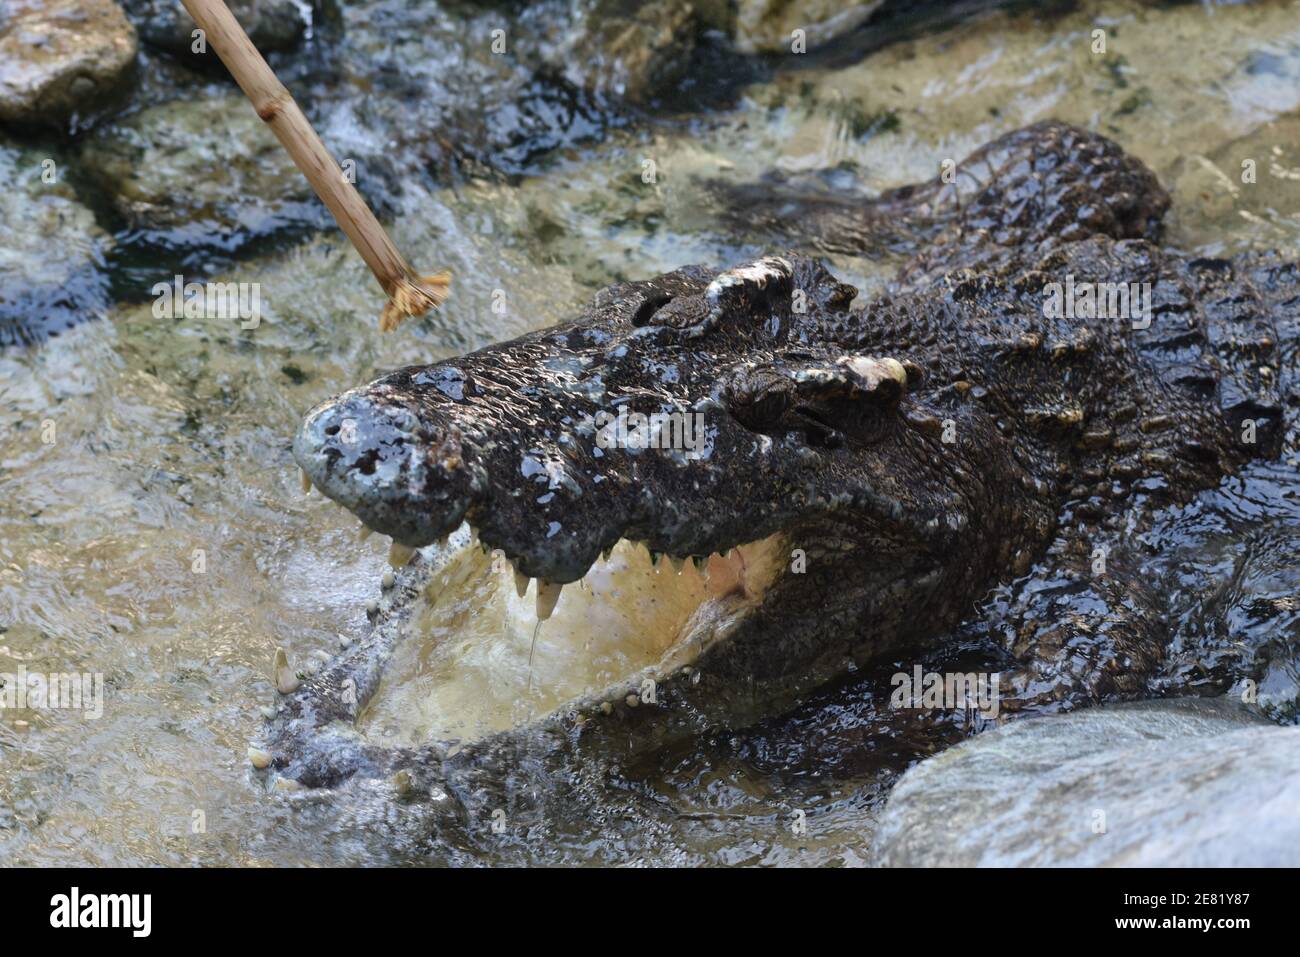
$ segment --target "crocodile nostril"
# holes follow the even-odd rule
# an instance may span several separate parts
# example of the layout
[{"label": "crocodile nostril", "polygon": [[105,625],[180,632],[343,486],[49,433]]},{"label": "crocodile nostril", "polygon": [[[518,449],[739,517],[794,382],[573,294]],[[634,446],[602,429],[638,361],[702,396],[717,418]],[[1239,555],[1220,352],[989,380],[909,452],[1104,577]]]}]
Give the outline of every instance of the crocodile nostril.
[{"label": "crocodile nostril", "polygon": [[639,304],[631,319],[632,324],[637,327],[641,327],[647,325],[653,317],[655,313],[672,301],[673,296],[665,293],[656,293],[649,296]]},{"label": "crocodile nostril", "polygon": [[371,449],[365,452],[356,462],[356,467],[359,472],[364,475],[370,475],[374,474],[379,458],[379,454],[377,450]]}]

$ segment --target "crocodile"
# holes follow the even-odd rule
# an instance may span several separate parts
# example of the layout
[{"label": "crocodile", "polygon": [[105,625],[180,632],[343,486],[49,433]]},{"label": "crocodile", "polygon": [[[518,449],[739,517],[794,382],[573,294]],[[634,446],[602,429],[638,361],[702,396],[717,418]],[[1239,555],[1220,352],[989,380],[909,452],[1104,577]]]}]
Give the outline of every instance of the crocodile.
[{"label": "crocodile", "polygon": [[[369,605],[370,630],[311,675],[285,669],[262,756],[281,789],[362,788],[439,820],[465,822],[503,802],[528,803],[538,780],[574,783],[590,754],[627,762],[713,729],[743,727],[795,705],[817,688],[862,665],[927,648],[969,616],[990,590],[1038,569],[1086,577],[1100,547],[1111,557],[1106,573],[1089,578],[1106,613],[1103,625],[1064,620],[1020,638],[1003,687],[1006,711],[1144,694],[1149,677],[1171,653],[1155,629],[1161,610],[1149,584],[1125,576],[1124,545],[1157,515],[1288,444],[1286,409],[1296,401],[1298,265],[1277,256],[1193,257],[1160,243],[1168,196],[1146,166],[1097,133],[1049,120],[999,137],[935,179],[868,198],[811,196],[747,186],[751,229],[773,242],[771,255],[722,270],[697,265],[603,289],[575,320],[443,362],[398,370],[312,408],[292,443],[306,482],[394,542],[380,598]],[[395,687],[383,677],[415,630],[453,642],[483,601],[534,602],[531,656],[563,614],[595,620],[612,579],[620,592],[649,595],[650,649],[612,658],[624,672],[590,670],[591,649],[571,646],[554,674],[581,679],[543,712],[470,738],[391,741],[365,731],[365,716]],[[827,249],[887,249],[903,258],[894,282],[870,297],[836,278],[816,255]]]}]

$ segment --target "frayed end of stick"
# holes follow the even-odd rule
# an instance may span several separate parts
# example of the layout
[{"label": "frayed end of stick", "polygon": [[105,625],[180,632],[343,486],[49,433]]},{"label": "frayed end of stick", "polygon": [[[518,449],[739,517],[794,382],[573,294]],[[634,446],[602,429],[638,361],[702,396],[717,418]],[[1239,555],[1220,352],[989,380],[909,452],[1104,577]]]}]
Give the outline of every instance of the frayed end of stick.
[{"label": "frayed end of stick", "polygon": [[390,300],[385,306],[379,321],[380,332],[392,331],[405,319],[422,315],[430,309],[439,307],[448,297],[451,277],[450,272],[442,272],[431,276],[402,279],[397,281],[390,293]]}]

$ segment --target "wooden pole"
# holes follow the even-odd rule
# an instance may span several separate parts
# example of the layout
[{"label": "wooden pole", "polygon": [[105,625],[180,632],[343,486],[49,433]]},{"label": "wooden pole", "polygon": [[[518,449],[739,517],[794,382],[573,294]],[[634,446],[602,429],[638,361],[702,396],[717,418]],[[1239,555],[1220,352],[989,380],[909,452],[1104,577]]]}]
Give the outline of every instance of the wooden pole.
[{"label": "wooden pole", "polygon": [[285,87],[281,83],[222,0],[181,0],[205,35],[206,39],[251,102],[260,118],[269,126],[371,270],[389,298],[380,319],[381,332],[395,328],[404,318],[416,316],[440,305],[447,297],[451,274],[445,272],[420,278],[399,252],[362,197],[346,177]]}]

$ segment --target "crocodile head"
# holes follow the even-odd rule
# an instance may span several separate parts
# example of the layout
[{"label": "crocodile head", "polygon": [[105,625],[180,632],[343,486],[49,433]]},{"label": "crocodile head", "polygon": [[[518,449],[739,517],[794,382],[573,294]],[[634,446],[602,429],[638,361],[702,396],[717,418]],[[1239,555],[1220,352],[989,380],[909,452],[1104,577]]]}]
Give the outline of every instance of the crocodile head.
[{"label": "crocodile head", "polygon": [[[792,332],[795,267],[790,261],[774,257],[714,277],[696,268],[606,291],[585,319],[443,363],[400,370],[312,409],[296,437],[294,455],[315,486],[375,530],[410,548],[432,544],[466,520],[525,575],[561,584],[576,581],[621,538],[645,543],[651,551],[678,558],[705,557],[784,530],[813,517],[867,507],[902,522],[902,494],[916,482],[901,466],[898,403],[918,370],[891,356],[871,356],[800,342]],[[817,311],[845,306],[856,292],[805,264],[800,295],[814,294]],[[756,301],[720,302],[732,288]],[[826,469],[824,459],[843,461],[843,469]]]},{"label": "crocodile head", "polygon": [[[652,658],[627,659],[660,677],[689,664],[721,682],[710,701],[768,707],[921,629],[928,630],[969,606],[971,587],[996,559],[1011,560],[1018,534],[982,535],[997,524],[1041,536],[1049,520],[1027,501],[1013,456],[987,416],[976,416],[947,390],[928,389],[919,363],[896,349],[846,347],[836,332],[864,322],[849,306],[857,292],[808,259],[771,257],[719,273],[697,267],[607,289],[579,320],[445,362],[404,369],[321,404],[308,414],[294,441],[294,456],[314,486],[394,542],[399,563],[412,549],[438,542],[467,521],[485,549],[500,550],[496,571],[508,585],[512,570],[522,592],[534,578],[536,620],[564,613],[595,622],[611,592],[641,594],[639,630],[653,629]],[[960,455],[942,436],[958,419],[965,438]],[[575,658],[594,655],[589,639],[572,647]],[[998,494],[974,474],[998,476]]]}]

